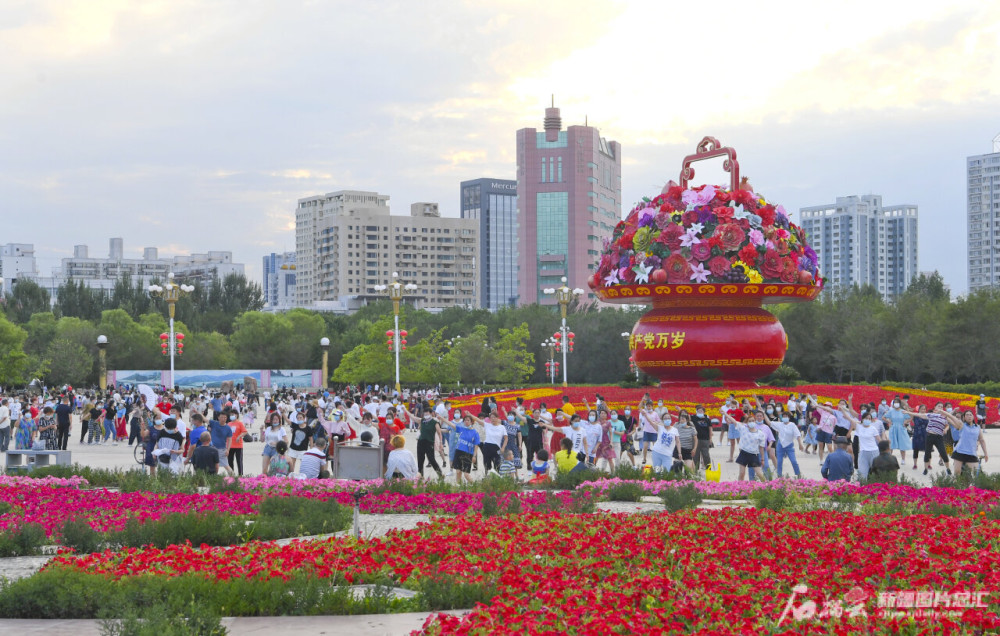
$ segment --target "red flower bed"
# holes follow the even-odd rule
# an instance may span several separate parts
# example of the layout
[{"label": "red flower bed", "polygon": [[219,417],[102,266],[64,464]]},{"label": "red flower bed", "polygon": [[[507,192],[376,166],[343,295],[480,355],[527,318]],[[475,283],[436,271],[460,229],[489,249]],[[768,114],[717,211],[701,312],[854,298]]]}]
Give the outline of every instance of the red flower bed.
[{"label": "red flower bed", "polygon": [[[727,397],[733,393],[738,399],[759,395],[785,403],[791,393],[816,394],[821,401],[837,402],[840,398],[847,399],[852,393],[855,407],[862,403],[872,402],[877,405],[882,399],[890,400],[897,395],[909,395],[911,408],[926,405],[930,411],[936,402],[950,402],[958,410],[974,410],[978,395],[925,391],[889,386],[803,385],[792,388],[764,387],[737,390],[715,387],[648,388],[628,389],[612,386],[558,387],[538,387],[521,390],[461,396],[451,400],[453,405],[477,413],[484,396],[495,396],[500,405],[511,407],[517,397],[524,397],[526,403],[538,404],[545,402],[551,411],[562,404],[561,397],[566,394],[577,409],[582,408],[585,398],[593,406],[596,393],[602,394],[611,408],[621,408],[628,405],[634,408],[645,394],[649,393],[655,401],[661,399],[672,408],[684,408],[690,411],[698,404],[704,404],[708,413],[717,416]],[[1000,399],[987,398],[987,422],[997,424]]]},{"label": "red flower bed", "polygon": [[[747,508],[654,515],[528,515],[484,519],[470,516],[442,519],[379,539],[356,543],[339,539],[277,546],[271,543],[219,548],[176,546],[163,550],[132,550],[54,559],[48,567],[102,573],[114,579],[133,576],[189,574],[209,578],[286,578],[295,573],[359,582],[387,575],[400,584],[418,589],[428,577],[444,584],[483,584],[496,591],[492,601],[463,616],[432,616],[425,627],[427,633],[454,634],[535,633],[844,633],[917,633],[925,629],[965,633],[999,629],[1000,552],[993,546],[997,523],[972,518],[867,516],[828,512],[776,514]],[[909,613],[893,614],[904,594],[929,592],[938,612],[931,616]]]}]

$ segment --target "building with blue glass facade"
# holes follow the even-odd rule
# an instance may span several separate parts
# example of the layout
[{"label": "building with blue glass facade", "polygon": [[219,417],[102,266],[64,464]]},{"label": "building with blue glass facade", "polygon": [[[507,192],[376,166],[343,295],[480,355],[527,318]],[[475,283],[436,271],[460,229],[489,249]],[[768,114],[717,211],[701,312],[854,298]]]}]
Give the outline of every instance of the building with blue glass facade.
[{"label": "building with blue glass facade", "polygon": [[477,278],[477,293],[481,307],[493,310],[509,305],[516,305],[518,297],[517,182],[513,180],[482,178],[460,182],[460,209],[462,218],[477,220],[479,224],[480,245]]}]

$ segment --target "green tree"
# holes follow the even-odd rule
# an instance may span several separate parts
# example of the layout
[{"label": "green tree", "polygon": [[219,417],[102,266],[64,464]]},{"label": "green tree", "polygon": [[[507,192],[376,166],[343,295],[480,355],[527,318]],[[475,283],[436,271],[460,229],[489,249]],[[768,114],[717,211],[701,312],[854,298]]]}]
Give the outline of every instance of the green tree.
[{"label": "green tree", "polygon": [[7,318],[17,324],[27,323],[32,314],[52,311],[49,292],[30,279],[19,279],[13,286],[11,293],[6,294],[4,301]]},{"label": "green tree", "polygon": [[67,339],[56,338],[50,345],[47,354],[47,359],[50,366],[50,370],[46,378],[48,382],[56,385],[89,383],[93,381],[95,360],[87,350],[82,345]]},{"label": "green tree", "polygon": [[499,336],[493,348],[496,352],[496,372],[493,378],[493,382],[512,384],[519,384],[527,380],[534,370],[534,355],[527,350],[527,344],[530,336],[526,322],[512,329],[500,328]]},{"label": "green tree", "polygon": [[23,384],[27,382],[27,375],[29,363],[28,355],[24,351],[24,344],[27,339],[27,332],[13,323],[4,316],[0,315],[0,385],[6,386]]},{"label": "green tree", "polygon": [[252,369],[281,368],[289,368],[287,364],[289,357],[286,346],[293,338],[291,321],[279,314],[256,312],[246,312],[239,316],[234,322],[230,341],[240,367]]},{"label": "green tree", "polygon": [[49,345],[56,336],[56,318],[53,312],[34,313],[24,327],[28,335],[25,345],[25,352],[30,355],[43,356],[47,350]]},{"label": "green tree", "polygon": [[177,367],[181,369],[229,369],[238,368],[236,356],[226,337],[217,332],[201,333],[196,332],[187,336],[184,341],[183,355],[177,359]]},{"label": "green tree", "polygon": [[56,313],[65,316],[79,317],[89,320],[97,320],[108,304],[103,290],[90,288],[83,280],[67,280],[57,289]]},{"label": "green tree", "polygon": [[105,310],[97,327],[100,333],[108,337],[107,362],[109,369],[153,369],[162,368],[163,362],[160,347],[159,333],[134,321],[131,316],[121,309]]}]

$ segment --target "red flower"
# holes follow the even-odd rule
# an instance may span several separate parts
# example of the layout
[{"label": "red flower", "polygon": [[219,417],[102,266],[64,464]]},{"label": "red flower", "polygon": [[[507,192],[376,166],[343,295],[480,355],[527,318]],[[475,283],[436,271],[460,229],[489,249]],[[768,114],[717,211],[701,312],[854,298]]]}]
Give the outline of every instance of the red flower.
[{"label": "red flower", "polygon": [[721,240],[716,236],[714,235],[708,239],[710,246],[714,248],[721,248]]},{"label": "red flower", "polygon": [[691,253],[691,256],[699,261],[704,261],[711,257],[712,247],[707,241],[702,241],[702,242],[692,245],[690,249]]},{"label": "red flower", "polygon": [[673,213],[675,209],[674,208],[673,206],[666,202],[659,206],[659,211],[662,212],[669,213]]},{"label": "red flower", "polygon": [[732,194],[732,199],[745,207],[757,207],[757,200],[754,194],[747,190],[740,189]]},{"label": "red flower", "polygon": [[798,279],[798,268],[796,262],[790,258],[783,259],[783,268],[780,277],[783,282],[788,283],[796,283]]},{"label": "red flower", "polygon": [[772,205],[766,205],[757,210],[756,214],[761,217],[763,225],[770,226],[774,224],[775,218],[775,211]]},{"label": "red flower", "polygon": [[730,194],[727,190],[718,189],[716,193],[716,197],[714,201],[718,202],[718,203],[723,205],[729,202],[732,198]]},{"label": "red flower", "polygon": [[764,255],[760,268],[762,275],[766,278],[780,278],[783,270],[783,260],[775,250],[767,250]]},{"label": "red flower", "polygon": [[734,223],[728,223],[717,226],[715,234],[720,240],[720,246],[723,251],[729,252],[738,250],[746,238],[744,230]]},{"label": "red flower", "polygon": [[713,208],[713,212],[716,216],[719,223],[725,223],[731,221],[733,218],[734,212],[733,208],[726,206],[720,206]]},{"label": "red flower", "polygon": [[729,259],[723,256],[716,256],[708,261],[708,266],[714,276],[721,278],[731,269],[731,263]]},{"label": "red flower", "polygon": [[674,253],[664,260],[662,266],[667,273],[669,283],[686,283],[690,281],[691,266],[685,257],[679,253]]},{"label": "red flower", "polygon": [[681,236],[683,236],[685,232],[680,226],[674,223],[670,223],[665,230],[663,230],[655,241],[656,242],[664,244],[672,251],[679,249],[681,245],[680,240]]},{"label": "red flower", "polygon": [[682,220],[683,224],[687,227],[689,227],[693,224],[698,222],[698,214],[695,210],[691,210],[683,213]]},{"label": "red flower", "polygon": [[757,248],[751,244],[748,244],[739,250],[738,256],[740,260],[744,261],[748,265],[752,267],[756,266],[759,255]]},{"label": "red flower", "polygon": [[637,230],[635,227],[631,227],[626,230],[619,240],[619,245],[621,249],[632,249],[634,236]]}]

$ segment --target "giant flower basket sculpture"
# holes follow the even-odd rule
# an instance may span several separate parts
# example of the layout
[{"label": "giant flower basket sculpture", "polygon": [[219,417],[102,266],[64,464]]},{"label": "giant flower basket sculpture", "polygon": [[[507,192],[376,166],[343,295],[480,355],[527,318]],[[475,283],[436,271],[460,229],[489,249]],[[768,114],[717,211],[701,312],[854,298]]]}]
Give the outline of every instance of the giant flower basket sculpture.
[{"label": "giant flower basket sculpture", "polygon": [[[679,185],[671,183],[655,198],[642,200],[614,230],[613,239],[605,245],[596,273],[588,283],[597,296],[609,303],[653,305],[634,327],[629,342],[638,368],[661,381],[661,385],[697,383],[707,379],[720,379],[728,385],[752,384],[781,366],[788,340],[778,319],[762,308],[762,304],[815,300],[822,288],[815,252],[807,245],[805,231],[791,223],[783,207],[766,201],[741,177],[735,151],[706,136],[693,154],[684,158]],[[730,188],[709,185],[687,188],[694,173],[692,162],[724,156],[723,168],[730,174]]]}]

